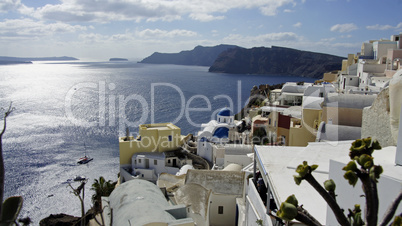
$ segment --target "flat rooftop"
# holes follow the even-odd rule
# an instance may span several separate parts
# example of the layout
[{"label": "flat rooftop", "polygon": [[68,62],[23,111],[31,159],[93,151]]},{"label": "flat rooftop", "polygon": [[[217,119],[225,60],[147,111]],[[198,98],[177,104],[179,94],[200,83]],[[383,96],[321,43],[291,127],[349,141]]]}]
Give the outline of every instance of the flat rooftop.
[{"label": "flat rooftop", "polygon": [[311,143],[306,147],[272,146],[255,146],[257,157],[257,164],[263,168],[260,170],[265,182],[269,184],[271,191],[278,206],[291,195],[294,194],[300,203],[307,210],[322,224],[326,224],[327,204],[321,196],[305,180],[298,186],[294,181],[293,175],[298,175],[295,171],[298,165],[305,160],[309,165],[316,164],[320,166],[312,173],[317,181],[321,184],[328,179],[330,159],[334,159],[343,156],[348,156],[349,151],[352,141],[344,141],[340,142],[333,142]]}]

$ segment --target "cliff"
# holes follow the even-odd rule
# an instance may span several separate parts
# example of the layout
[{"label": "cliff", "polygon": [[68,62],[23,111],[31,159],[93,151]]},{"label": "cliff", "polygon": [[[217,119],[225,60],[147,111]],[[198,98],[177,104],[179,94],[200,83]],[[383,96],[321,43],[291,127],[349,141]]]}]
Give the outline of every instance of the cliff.
[{"label": "cliff", "polygon": [[323,73],[336,70],[340,70],[342,65],[342,61],[344,58],[332,55],[298,50],[289,48],[279,47],[274,46],[271,48],[261,47],[249,49],[239,48],[229,49],[221,53],[213,64],[209,69],[210,72],[217,72],[239,74],[272,74],[279,75],[279,74],[318,78],[322,77]]},{"label": "cliff", "polygon": [[198,46],[191,50],[186,51],[182,51],[178,53],[162,53],[156,52],[152,54],[152,55],[148,57],[143,59],[140,63],[163,64],[191,65],[204,66],[211,66],[214,62],[220,53],[226,50],[233,48],[237,48],[237,46],[231,45],[217,45],[219,46],[208,47]]}]

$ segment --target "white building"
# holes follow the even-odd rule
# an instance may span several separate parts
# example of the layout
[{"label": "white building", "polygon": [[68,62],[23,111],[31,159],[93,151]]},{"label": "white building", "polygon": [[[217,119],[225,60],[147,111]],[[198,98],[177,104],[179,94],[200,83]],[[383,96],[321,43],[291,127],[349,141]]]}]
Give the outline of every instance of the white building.
[{"label": "white building", "polygon": [[[293,175],[297,174],[295,171],[298,165],[305,161],[310,165],[315,164],[320,165],[312,174],[321,185],[326,179],[333,179],[336,184],[337,203],[344,209],[353,209],[354,204],[361,204],[363,210],[364,198],[360,196],[363,194],[361,186],[357,185],[353,188],[343,177],[344,172],[342,169],[350,160],[348,154],[352,141],[341,141],[339,142],[309,143],[308,147],[261,146],[255,146],[255,158],[256,170],[260,171],[264,184],[267,188],[267,205],[265,206],[251,178],[245,199],[246,207],[246,225],[255,225],[256,220],[262,219],[264,225],[273,225],[276,221],[268,213],[274,214],[278,208],[290,195],[294,194],[298,200],[299,204],[318,220],[322,225],[338,225],[334,215],[322,197],[307,182],[303,181],[299,186],[294,183]],[[384,171],[380,178],[378,185],[378,190],[380,203],[379,218],[381,220],[382,215],[390,203],[402,189],[402,166],[395,165],[396,147],[390,146],[374,152],[373,156],[375,163],[381,165]],[[402,206],[399,206],[397,213],[402,212]]]},{"label": "white building", "polygon": [[253,152],[252,147],[252,145],[236,144],[226,144],[224,145],[220,144],[216,144],[218,145],[213,145],[213,161],[214,165],[212,169],[222,169],[226,167],[231,164],[235,164],[239,165],[243,168],[252,163],[251,159],[247,156]]},{"label": "white building", "polygon": [[142,153],[134,154],[132,158],[132,174],[137,178],[143,179],[155,182],[158,178],[161,173],[168,173],[174,175],[179,172],[180,168],[186,165],[192,165],[192,160],[185,158],[181,159],[176,155],[172,152],[164,152],[160,153],[152,152],[150,153]]},{"label": "white building", "polygon": [[229,108],[223,108],[218,112],[216,120],[212,120],[206,124],[202,124],[202,130],[198,132],[197,139],[198,137],[197,144],[197,154],[210,162],[213,162],[213,144],[224,144],[230,142],[230,133],[235,133],[236,127],[234,120],[234,116],[232,112]]},{"label": "white building", "polygon": [[135,179],[142,179],[147,180],[152,182],[156,182],[160,174],[163,173],[174,174],[172,175],[178,174],[184,166],[183,172],[187,170],[184,169],[193,168],[192,163],[192,159],[190,159],[177,152],[173,151],[174,152],[151,152],[137,153],[132,156],[131,163],[130,167],[121,167],[120,173],[123,181],[127,181]]},{"label": "white building", "polygon": [[357,87],[359,86],[359,77],[355,75],[344,74],[340,74],[340,75],[338,78],[339,90],[344,92],[348,92],[349,90],[358,89]]},{"label": "white building", "polygon": [[300,106],[302,103],[303,94],[304,92],[307,88],[308,87],[314,85],[311,83],[306,83],[300,84],[293,82],[288,82],[283,85],[283,86],[281,90],[281,95],[278,99],[280,105]]},{"label": "white building", "polygon": [[361,52],[356,55],[351,55],[354,57],[349,57],[347,65],[349,65],[346,69],[346,73],[340,75],[338,78],[339,91],[350,93],[370,94],[374,93],[377,94],[388,85],[388,82],[394,73],[399,69],[400,65],[399,63],[402,56],[402,46],[400,40],[402,33],[398,35],[392,35],[390,40],[372,40],[368,43],[362,43]]},{"label": "white building", "polygon": [[120,185],[113,191],[109,197],[102,197],[102,206],[104,207],[103,216],[105,221],[105,225],[133,226],[152,225],[167,225],[188,226],[195,225],[194,220],[188,216],[187,209],[184,205],[173,205],[167,201],[164,195],[156,184],[140,179],[128,181]]},{"label": "white building", "polygon": [[386,63],[387,53],[389,49],[397,49],[398,47],[397,43],[396,41],[384,40],[379,40],[381,41],[377,41],[373,42],[373,51],[374,59],[376,60],[380,60],[380,62],[384,64]]},{"label": "white building", "polygon": [[237,199],[244,199],[246,182],[245,173],[238,171],[225,171],[203,170],[189,170],[186,176],[184,185],[180,186],[175,192],[173,192],[176,203],[184,205],[189,208],[189,214],[195,221],[197,225],[206,225],[204,226],[215,225],[226,226],[238,225],[238,212]]}]

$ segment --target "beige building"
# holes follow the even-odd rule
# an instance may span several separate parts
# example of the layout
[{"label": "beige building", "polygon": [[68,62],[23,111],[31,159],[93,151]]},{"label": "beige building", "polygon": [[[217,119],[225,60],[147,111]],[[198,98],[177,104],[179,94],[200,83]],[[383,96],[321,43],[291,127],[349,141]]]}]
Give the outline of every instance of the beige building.
[{"label": "beige building", "polygon": [[120,165],[124,165],[131,164],[131,159],[134,153],[149,152],[162,152],[175,150],[181,147],[183,144],[185,136],[182,136],[180,128],[171,123],[159,123],[157,124],[145,124],[139,126],[139,132],[138,136],[134,138],[134,136],[119,137],[120,163]]},{"label": "beige building", "polygon": [[363,108],[371,106],[377,95],[370,95],[348,94],[335,94],[330,96],[324,101],[323,105],[323,109],[322,120],[329,124],[342,125],[348,126],[361,127],[362,121]]}]

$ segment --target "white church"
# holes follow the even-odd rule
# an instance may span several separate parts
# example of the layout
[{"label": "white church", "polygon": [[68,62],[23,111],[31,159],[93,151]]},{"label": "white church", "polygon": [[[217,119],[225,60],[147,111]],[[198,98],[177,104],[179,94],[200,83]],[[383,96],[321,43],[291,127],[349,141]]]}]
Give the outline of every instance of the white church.
[{"label": "white church", "polygon": [[213,163],[213,144],[227,144],[230,140],[230,133],[234,133],[236,126],[234,122],[234,116],[232,112],[229,108],[224,108],[219,111],[217,115],[217,119],[201,125],[202,130],[198,132],[197,139],[198,137],[197,144],[197,154],[207,160]]}]

